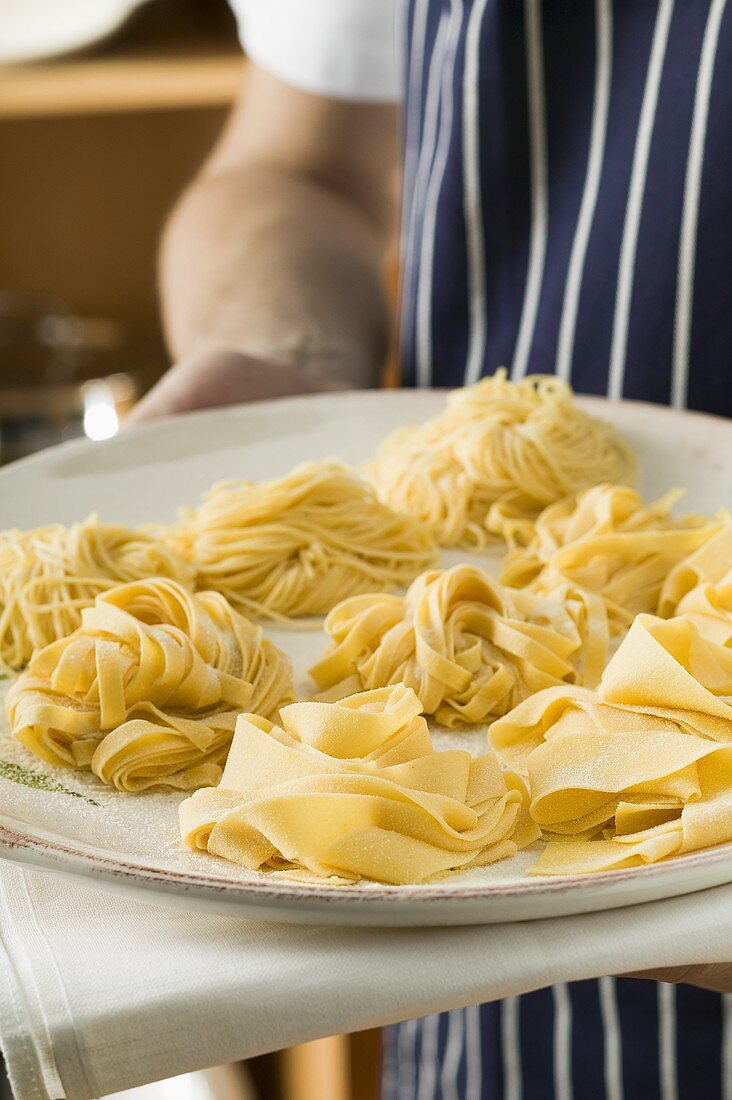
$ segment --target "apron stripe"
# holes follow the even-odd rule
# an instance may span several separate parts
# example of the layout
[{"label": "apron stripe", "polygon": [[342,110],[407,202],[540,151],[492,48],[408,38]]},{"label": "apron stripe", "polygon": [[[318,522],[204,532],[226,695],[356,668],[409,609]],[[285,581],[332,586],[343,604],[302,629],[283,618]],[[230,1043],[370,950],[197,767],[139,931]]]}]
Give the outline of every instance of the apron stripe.
[{"label": "apron stripe", "polygon": [[482,1090],[482,1039],[480,1021],[480,1006],[472,1006],[465,1009],[465,1017],[466,1029],[465,1033],[466,1069],[465,1100],[481,1100]]},{"label": "apron stripe", "polygon": [[451,0],[451,11],[446,33],[446,42],[441,72],[439,137],[427,187],[423,214],[416,310],[416,338],[417,382],[418,386],[429,386],[432,381],[432,306],[433,272],[438,203],[447,160],[452,131],[453,113],[453,82],[457,44],[463,8],[462,0]]},{"label": "apron stripe", "polygon": [[400,1026],[398,1037],[398,1094],[399,1100],[416,1100],[416,1046],[418,1027],[418,1021],[411,1020]]},{"label": "apron stripe", "polygon": [[404,35],[408,36],[409,46],[406,52],[408,61],[405,67],[405,128],[404,181],[401,238],[401,254],[406,257],[410,223],[413,218],[415,189],[421,143],[423,67],[429,0],[419,0],[414,9],[411,31],[409,36],[409,6],[405,8]]},{"label": "apron stripe", "polygon": [[612,0],[595,0],[596,50],[596,69],[592,124],[587,172],[569,265],[559,334],[556,373],[566,381],[570,381],[579,299],[589,237],[596,205],[604,156],[612,75],[612,56],[613,34]]},{"label": "apron stripe", "polygon": [[686,174],[679,257],[674,337],[671,402],[676,408],[683,408],[687,405],[689,357],[694,281],[694,270],[701,181],[712,79],[722,17],[727,0],[712,0],[704,36],[697,81]]},{"label": "apron stripe", "polygon": [[659,1038],[659,1063],[661,1094],[662,1100],[678,1100],[676,1040],[676,989],[674,985],[660,982],[658,986]]},{"label": "apron stripe", "polygon": [[436,1093],[439,1058],[439,1015],[433,1015],[424,1019],[421,1023],[421,1046],[418,1076],[417,1100],[434,1100]]},{"label": "apron stripe", "polygon": [[[402,347],[406,346],[406,318],[409,313],[409,304],[412,294],[407,269],[407,259],[410,255],[410,243],[416,215],[415,203],[416,183],[421,149],[422,111],[422,96],[429,0],[416,0],[415,5],[405,4],[401,21],[403,94],[405,103],[404,120],[404,161],[399,251],[401,260],[398,273],[398,289],[400,340]],[[396,376],[401,375],[401,364]]]},{"label": "apron stripe", "polygon": [[402,303],[401,334],[402,347],[411,345],[414,323],[416,286],[419,274],[417,263],[417,240],[421,238],[422,228],[421,224],[422,206],[435,150],[440,102],[441,71],[444,60],[445,40],[447,27],[444,15],[440,20],[432,49],[428,71],[421,142],[413,191],[410,201],[406,248],[404,256],[404,287],[406,292]]},{"label": "apron stripe", "polygon": [[628,199],[621,246],[618,282],[616,292],[607,394],[611,398],[621,398],[623,389],[628,330],[638,236],[650,147],[659,89],[674,0],[660,0],[658,10],[635,146]]},{"label": "apron stripe", "polygon": [[622,1065],[622,1045],[614,977],[604,977],[599,979],[600,1010],[605,1041],[604,1060],[604,1075],[606,1100],[623,1100]]},{"label": "apron stripe", "polygon": [[459,1100],[458,1077],[463,1056],[465,1031],[464,1010],[458,1009],[449,1012],[446,1044],[442,1065],[442,1070],[440,1079],[442,1100]]},{"label": "apron stripe", "polygon": [[463,202],[467,241],[468,279],[469,340],[464,384],[469,385],[478,381],[483,371],[486,334],[485,251],[480,152],[480,90],[478,78],[480,55],[480,36],[488,0],[475,0],[469,18],[466,32],[464,81],[463,86],[463,164],[464,186]]},{"label": "apron stripe", "polygon": [[503,1100],[521,1100],[522,1094],[521,1054],[520,1045],[520,997],[510,997],[501,1002],[500,1006],[501,1014],[501,1036],[503,1079],[504,1083]]},{"label": "apron stripe", "polygon": [[539,301],[546,249],[548,201],[544,68],[542,37],[542,14],[540,0],[524,0],[526,27],[526,38],[531,186],[531,227],[528,265],[521,318],[511,369],[511,377],[518,381],[525,376],[534,330]]},{"label": "apron stripe", "polygon": [[564,983],[553,986],[554,1010],[554,1076],[555,1100],[572,1100],[573,1095],[571,1065],[572,1021],[572,1008],[568,988]]},{"label": "apron stripe", "polygon": [[[413,196],[421,139],[423,70],[429,0],[418,0],[414,10],[412,26],[407,53],[409,58],[406,76],[405,148],[404,171],[405,183],[404,196]],[[409,23],[406,17],[404,31],[405,37],[409,31]],[[405,202],[404,209],[411,208],[411,205]],[[407,18],[410,9],[406,7]]]}]

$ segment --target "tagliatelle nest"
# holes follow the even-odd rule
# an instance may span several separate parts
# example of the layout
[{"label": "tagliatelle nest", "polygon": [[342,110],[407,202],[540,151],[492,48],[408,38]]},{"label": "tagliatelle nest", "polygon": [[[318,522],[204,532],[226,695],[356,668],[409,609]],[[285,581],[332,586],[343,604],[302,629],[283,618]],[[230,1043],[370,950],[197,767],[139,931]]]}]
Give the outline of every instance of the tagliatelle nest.
[{"label": "tagliatelle nest", "polygon": [[355,691],[402,683],[414,689],[426,714],[434,714],[437,721],[449,727],[492,720],[504,714],[527,695],[553,685],[578,682],[595,686],[607,659],[608,627],[601,599],[574,595],[569,588],[552,600],[505,589],[483,571],[464,564],[445,571],[428,571],[414,582],[404,597],[374,593],[352,598],[336,606],[326,619],[325,628],[333,641],[321,661],[310,673],[329,700]]},{"label": "tagliatelle nest", "polygon": [[129,792],[160,785],[186,790],[217,782],[232,739],[237,714],[248,709],[270,716],[293,697],[290,661],[217,592],[192,594],[172,580],[154,579],[118,586],[97,597],[93,607],[82,610],[79,630],[35,653],[28,668],[11,688],[5,701],[14,735],[41,759],[55,765],[89,768],[103,781]]},{"label": "tagliatelle nest", "polygon": [[[722,531],[732,531],[732,523],[724,513],[712,518],[694,513],[677,519],[670,512],[684,491],[673,490],[647,506],[632,488],[609,485],[600,485],[546,508],[536,520],[534,534],[527,547],[511,550],[502,563],[501,582],[545,595],[569,585],[600,597],[607,608],[611,629],[618,634],[628,629],[636,613],[656,613],[663,592],[681,591],[675,570],[688,569],[687,560],[708,545],[712,551]],[[665,614],[669,614],[678,598],[663,595]]]}]

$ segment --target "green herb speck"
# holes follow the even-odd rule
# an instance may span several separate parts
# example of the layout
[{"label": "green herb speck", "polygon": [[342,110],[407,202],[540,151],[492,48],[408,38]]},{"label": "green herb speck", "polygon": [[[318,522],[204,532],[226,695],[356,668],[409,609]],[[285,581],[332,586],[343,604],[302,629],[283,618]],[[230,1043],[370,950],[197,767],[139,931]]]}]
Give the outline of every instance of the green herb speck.
[{"label": "green herb speck", "polygon": [[59,783],[42,773],[33,771],[13,762],[0,760],[0,777],[4,778],[11,782],[38,790],[64,794],[81,799],[94,806],[100,806],[98,802],[77,791],[71,789]]}]

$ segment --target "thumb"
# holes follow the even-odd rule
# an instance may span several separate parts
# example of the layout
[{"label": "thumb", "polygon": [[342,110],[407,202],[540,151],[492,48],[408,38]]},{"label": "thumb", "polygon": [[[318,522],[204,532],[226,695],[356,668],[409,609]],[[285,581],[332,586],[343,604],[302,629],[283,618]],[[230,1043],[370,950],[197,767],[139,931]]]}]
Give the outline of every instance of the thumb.
[{"label": "thumb", "polygon": [[247,379],[266,372],[266,364],[234,350],[217,350],[194,353],[184,358],[171,367],[134,408],[124,422],[128,425],[138,424],[163,416],[231,404],[246,399]]}]

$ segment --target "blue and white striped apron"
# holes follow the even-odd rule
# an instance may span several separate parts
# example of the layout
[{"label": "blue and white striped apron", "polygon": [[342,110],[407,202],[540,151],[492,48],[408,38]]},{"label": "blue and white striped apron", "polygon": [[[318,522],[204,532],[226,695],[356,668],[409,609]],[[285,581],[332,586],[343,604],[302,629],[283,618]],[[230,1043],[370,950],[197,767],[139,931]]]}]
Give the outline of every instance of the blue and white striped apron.
[{"label": "blue and white striped apron", "polygon": [[[580,392],[621,396],[732,415],[732,217],[732,5],[716,0],[409,0],[404,27],[406,97],[401,354],[404,384],[450,386],[471,382],[505,363],[514,379],[533,372],[560,374]],[[385,1032],[383,1100],[595,1100],[732,1100],[732,998],[689,987],[606,978],[542,990],[518,998],[401,1024]]]}]

